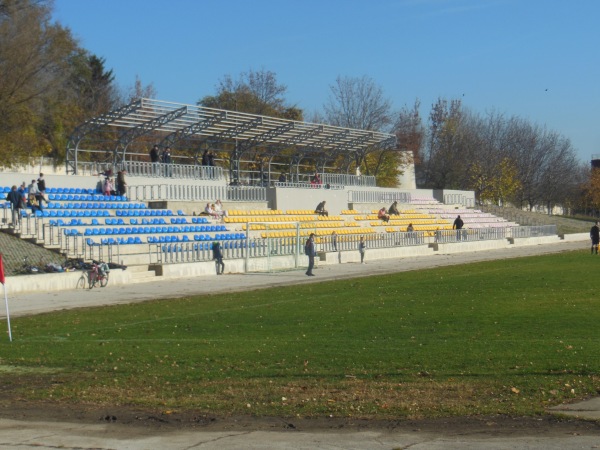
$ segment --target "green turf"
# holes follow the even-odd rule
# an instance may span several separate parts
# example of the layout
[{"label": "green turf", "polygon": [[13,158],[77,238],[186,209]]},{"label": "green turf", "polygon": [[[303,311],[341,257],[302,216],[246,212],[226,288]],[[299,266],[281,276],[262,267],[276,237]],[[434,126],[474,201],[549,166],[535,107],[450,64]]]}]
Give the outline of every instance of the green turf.
[{"label": "green turf", "polygon": [[538,414],[552,404],[597,393],[600,386],[600,341],[597,335],[600,313],[597,274],[600,258],[581,252],[480,263],[389,275],[248,292],[71,311],[13,319],[13,344],[2,343],[0,374],[15,394],[25,398],[104,405],[117,403],[167,410],[194,410],[221,415],[246,413],[284,416],[431,417],[473,414]]}]

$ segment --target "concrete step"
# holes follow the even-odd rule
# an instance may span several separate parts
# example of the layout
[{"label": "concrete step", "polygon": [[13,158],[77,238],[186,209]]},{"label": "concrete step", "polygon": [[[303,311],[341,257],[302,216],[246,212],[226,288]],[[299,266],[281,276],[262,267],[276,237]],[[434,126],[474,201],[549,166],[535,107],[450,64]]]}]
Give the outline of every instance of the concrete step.
[{"label": "concrete step", "polygon": [[127,268],[128,271],[131,271],[131,283],[139,283],[151,281],[156,280],[156,272],[153,270],[148,270],[148,265],[134,265]]}]

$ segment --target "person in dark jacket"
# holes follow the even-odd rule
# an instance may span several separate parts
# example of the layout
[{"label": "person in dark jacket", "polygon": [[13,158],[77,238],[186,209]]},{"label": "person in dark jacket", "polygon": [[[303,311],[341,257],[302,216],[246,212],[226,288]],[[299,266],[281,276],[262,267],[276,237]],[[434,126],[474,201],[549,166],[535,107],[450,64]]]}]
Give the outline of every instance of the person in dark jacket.
[{"label": "person in dark jacket", "polygon": [[220,243],[215,241],[212,246],[213,256],[213,260],[215,260],[216,270],[217,275],[219,275],[223,274],[225,265],[224,264],[223,260],[223,256],[221,248]]},{"label": "person in dark jacket", "polygon": [[461,215],[458,215],[453,224],[453,229],[457,230],[456,236],[457,234],[457,240],[461,240],[461,236],[462,232],[460,231],[463,227],[464,223],[460,216]]},{"label": "person in dark jacket", "polygon": [[306,274],[308,276],[315,276],[312,272],[314,267],[316,252],[316,248],[314,240],[315,236],[312,232],[305,244],[305,253],[308,257],[309,260],[308,267]]},{"label": "person in dark jacket", "polygon": [[125,177],[126,171],[124,170],[122,171],[118,171],[117,176],[116,182],[117,194],[121,196],[126,197],[127,193],[127,183],[125,179]]},{"label": "person in dark jacket", "polygon": [[171,148],[170,147],[166,147],[162,155],[162,161],[165,166],[164,172],[164,176],[172,177],[172,170],[173,170],[171,166],[172,162]]},{"label": "person in dark jacket", "polygon": [[21,223],[21,211],[24,207],[23,199],[21,195],[18,191],[16,185],[13,185],[10,192],[8,193],[6,199],[10,202],[12,210],[12,226],[15,227]]},{"label": "person in dark jacket", "polygon": [[328,216],[328,212],[325,208],[326,201],[321,201],[317,206],[314,213],[322,216]]},{"label": "person in dark jacket", "polygon": [[42,174],[41,172],[37,181],[37,187],[39,195],[38,196],[38,200],[41,207],[42,201],[48,204],[48,202],[46,198],[46,185],[43,172]]},{"label": "person in dark jacket", "polygon": [[600,241],[600,233],[599,222],[595,222],[595,224],[591,227],[590,232],[591,244],[592,242],[591,253],[594,254],[598,255],[598,248]]}]

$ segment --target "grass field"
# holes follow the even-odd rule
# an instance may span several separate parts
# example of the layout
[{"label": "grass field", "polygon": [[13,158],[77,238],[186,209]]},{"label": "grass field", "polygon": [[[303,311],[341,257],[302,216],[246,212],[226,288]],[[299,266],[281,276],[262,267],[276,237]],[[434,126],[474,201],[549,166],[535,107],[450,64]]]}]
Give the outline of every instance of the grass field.
[{"label": "grass field", "polygon": [[27,399],[93,405],[126,405],[168,412],[190,410],[225,416],[236,414],[315,417],[414,418],[485,414],[535,415],[564,400],[597,394],[600,387],[600,341],[597,334],[600,315],[597,274],[600,259],[580,251],[544,256],[481,263],[357,279],[257,291],[62,312],[14,319],[12,325],[14,342],[1,344],[0,373],[6,388],[1,395]]}]

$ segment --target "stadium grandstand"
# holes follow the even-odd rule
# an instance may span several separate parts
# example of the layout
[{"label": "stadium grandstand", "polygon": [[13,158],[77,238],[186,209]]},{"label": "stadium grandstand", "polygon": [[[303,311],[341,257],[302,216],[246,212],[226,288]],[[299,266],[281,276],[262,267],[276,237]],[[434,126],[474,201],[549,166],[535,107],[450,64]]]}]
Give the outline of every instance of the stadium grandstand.
[{"label": "stadium grandstand", "polygon": [[[335,264],[359,261],[357,248],[361,235],[366,239],[370,259],[394,258],[542,243],[557,240],[556,226],[524,226],[476,209],[474,192],[417,189],[414,183],[393,188],[378,188],[376,175],[362,175],[355,167],[371,152],[398,151],[394,135],[294,121],[142,98],[119,109],[91,119],[76,128],[69,138],[65,170],[30,166],[2,173],[0,186],[1,230],[69,257],[101,260],[128,266],[128,270],[115,273],[110,282],[125,283],[153,279],[157,276],[174,277],[216,274],[211,252],[214,241],[221,244],[228,272],[292,270],[306,265],[303,242],[314,232],[320,264]],[[20,222],[13,224],[7,195],[12,186],[37,179],[41,168],[46,176],[46,201],[40,210],[22,209]],[[127,184],[126,192],[104,192],[103,181],[124,172]],[[384,222],[378,215],[379,210],[396,202],[399,211]],[[160,153],[172,148],[170,158],[151,161],[149,152],[156,145]],[[67,282],[52,284],[63,289],[76,287],[67,274],[61,274]],[[460,213],[465,226],[460,232],[453,229],[454,220]],[[222,201],[221,211],[207,213],[205,207]],[[316,206],[325,200],[328,216],[315,212]]]}]

